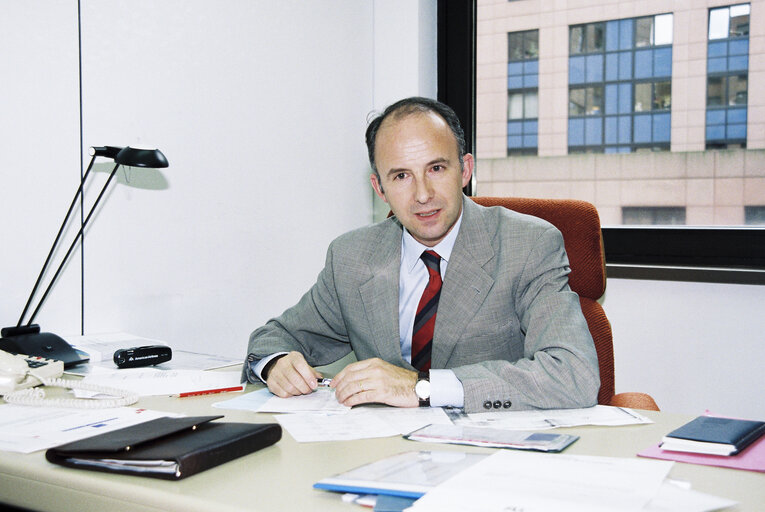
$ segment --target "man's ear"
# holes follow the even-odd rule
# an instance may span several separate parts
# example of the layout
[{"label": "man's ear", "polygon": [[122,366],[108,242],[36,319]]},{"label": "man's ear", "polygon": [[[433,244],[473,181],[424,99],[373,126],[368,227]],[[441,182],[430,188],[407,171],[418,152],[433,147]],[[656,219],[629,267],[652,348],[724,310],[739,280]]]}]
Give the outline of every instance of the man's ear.
[{"label": "man's ear", "polygon": [[378,197],[386,203],[388,202],[381,184],[377,175],[374,173],[370,175],[370,182],[374,190]]},{"label": "man's ear", "polygon": [[462,187],[464,188],[470,181],[473,174],[475,165],[475,161],[473,155],[468,153],[463,156],[462,181]]}]

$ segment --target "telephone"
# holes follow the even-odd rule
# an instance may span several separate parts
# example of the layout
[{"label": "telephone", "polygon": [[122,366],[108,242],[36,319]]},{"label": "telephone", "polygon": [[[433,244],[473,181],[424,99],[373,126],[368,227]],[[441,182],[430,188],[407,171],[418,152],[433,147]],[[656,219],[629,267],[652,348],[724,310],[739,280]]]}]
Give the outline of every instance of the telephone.
[{"label": "telephone", "polygon": [[[98,408],[104,408],[126,406],[137,402],[138,396],[132,393],[121,390],[88,384],[80,381],[60,379],[63,373],[64,363],[58,360],[47,359],[39,356],[31,356],[20,354],[13,354],[0,350],[0,393],[6,402],[27,405],[43,405],[63,407]],[[92,391],[112,395],[120,398],[108,399],[46,398],[43,389],[28,389],[40,385]]]}]

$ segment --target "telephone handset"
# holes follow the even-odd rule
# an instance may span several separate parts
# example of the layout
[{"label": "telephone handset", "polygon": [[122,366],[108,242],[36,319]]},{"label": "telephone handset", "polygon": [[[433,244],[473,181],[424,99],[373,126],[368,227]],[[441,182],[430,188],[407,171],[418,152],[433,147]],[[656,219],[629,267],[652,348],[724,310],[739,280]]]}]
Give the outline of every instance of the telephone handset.
[{"label": "telephone handset", "polygon": [[[30,356],[19,354],[13,354],[0,350],[0,392],[6,402],[27,405],[42,405],[62,407],[97,408],[104,408],[126,406],[137,402],[138,398],[136,394],[113,388],[93,385],[79,381],[61,379],[64,366],[63,361],[47,359],[39,356]],[[59,387],[70,389],[79,389],[108,394],[120,398],[106,399],[46,398],[43,389],[28,389],[40,385]]]},{"label": "telephone handset", "polygon": [[0,351],[0,395],[4,395],[13,391],[40,385],[43,379],[49,379],[60,377],[63,373],[63,361],[46,359],[38,356],[14,355],[4,351]]}]

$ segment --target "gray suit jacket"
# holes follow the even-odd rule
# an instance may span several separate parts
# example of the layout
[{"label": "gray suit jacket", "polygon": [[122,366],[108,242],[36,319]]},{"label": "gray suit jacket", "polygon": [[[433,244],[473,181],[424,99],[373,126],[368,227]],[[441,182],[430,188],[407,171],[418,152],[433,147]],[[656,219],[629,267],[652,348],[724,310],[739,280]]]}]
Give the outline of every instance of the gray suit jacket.
[{"label": "gray suit jacket", "polygon": [[[548,222],[499,207],[485,208],[464,197],[463,219],[443,281],[434,335],[431,368],[451,368],[464,387],[466,412],[484,411],[486,402],[508,404],[511,409],[586,407],[596,404],[599,381],[597,355],[576,294],[568,287],[568,261],[560,232]],[[349,232],[330,243],[325,265],[315,285],[303,296],[299,303],[251,334],[248,350],[250,359],[260,359],[279,351],[296,350],[304,354],[311,366],[327,365],[354,351],[359,360],[378,357],[397,366],[413,369],[403,358],[400,350],[398,302],[402,225],[394,218]]]}]

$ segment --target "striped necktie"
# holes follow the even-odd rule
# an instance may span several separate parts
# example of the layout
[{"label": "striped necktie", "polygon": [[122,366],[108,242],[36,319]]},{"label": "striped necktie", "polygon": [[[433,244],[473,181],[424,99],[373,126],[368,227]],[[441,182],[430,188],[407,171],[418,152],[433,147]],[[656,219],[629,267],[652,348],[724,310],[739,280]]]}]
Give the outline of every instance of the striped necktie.
[{"label": "striped necktie", "polygon": [[440,256],[433,251],[424,251],[421,257],[429,273],[429,280],[418,305],[415,317],[412,339],[412,365],[420,371],[426,371],[430,370],[433,334],[442,283],[440,271]]}]

